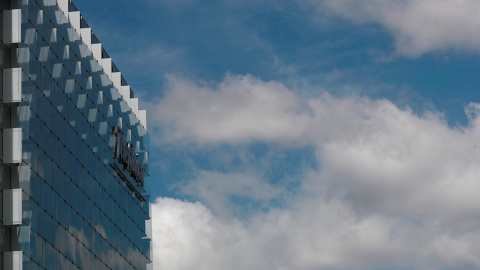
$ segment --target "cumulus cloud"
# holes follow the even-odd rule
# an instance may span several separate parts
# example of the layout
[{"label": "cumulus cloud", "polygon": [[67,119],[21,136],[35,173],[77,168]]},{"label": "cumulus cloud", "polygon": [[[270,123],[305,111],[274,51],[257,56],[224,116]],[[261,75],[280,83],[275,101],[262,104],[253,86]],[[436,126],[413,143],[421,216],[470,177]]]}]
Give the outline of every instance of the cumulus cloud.
[{"label": "cumulus cloud", "polygon": [[[155,264],[158,269],[315,269],[401,269],[480,269],[478,254],[480,244],[480,151],[477,144],[480,133],[479,105],[471,103],[466,109],[470,125],[463,127],[449,127],[438,112],[428,111],[420,116],[407,109],[401,109],[388,100],[373,100],[356,96],[334,97],[327,94],[307,99],[274,82],[266,82],[247,76],[228,76],[224,83],[214,86],[204,86],[174,78],[170,91],[163,100],[151,105],[158,114],[152,125],[168,125],[170,129],[161,140],[173,143],[189,139],[197,144],[210,143],[226,143],[235,144],[258,140],[281,143],[287,147],[310,145],[316,148],[318,168],[308,168],[298,179],[300,187],[294,193],[287,193],[262,178],[261,174],[230,172],[201,172],[196,180],[185,185],[184,191],[197,197],[202,203],[193,203],[160,197],[153,205],[155,253]],[[236,207],[235,200],[237,196],[264,203],[274,199],[284,202],[280,206],[272,204],[264,211],[254,211],[244,216],[224,215]]]},{"label": "cumulus cloud", "polygon": [[477,12],[480,8],[480,2],[475,0],[354,0],[313,0],[319,7],[356,23],[375,23],[379,24],[389,31],[394,37],[396,50],[398,54],[410,57],[417,57],[427,52],[445,50],[465,51],[478,53],[480,46],[480,17]]},{"label": "cumulus cloud", "polygon": [[314,201],[311,197],[305,202],[297,202],[295,208],[279,209],[241,221],[237,219],[224,220],[216,217],[210,210],[200,203],[190,203],[162,197],[153,205],[154,223],[154,265],[156,269],[260,269],[376,269],[382,267],[398,268],[409,267],[416,269],[470,269],[477,268],[480,264],[476,253],[479,249],[480,234],[478,230],[462,231],[453,231],[443,227],[434,220],[412,221],[372,214],[364,217],[358,217],[349,205],[338,201]]},{"label": "cumulus cloud", "polygon": [[222,83],[213,87],[204,86],[172,76],[168,76],[167,96],[157,103],[148,106],[151,116],[150,123],[155,126],[161,126],[164,133],[163,141],[184,140],[190,139],[203,142],[247,142],[252,139],[263,140],[273,140],[285,141],[299,137],[306,127],[308,116],[305,112],[304,104],[297,96],[278,82],[264,82],[249,75],[245,76],[227,76]]}]

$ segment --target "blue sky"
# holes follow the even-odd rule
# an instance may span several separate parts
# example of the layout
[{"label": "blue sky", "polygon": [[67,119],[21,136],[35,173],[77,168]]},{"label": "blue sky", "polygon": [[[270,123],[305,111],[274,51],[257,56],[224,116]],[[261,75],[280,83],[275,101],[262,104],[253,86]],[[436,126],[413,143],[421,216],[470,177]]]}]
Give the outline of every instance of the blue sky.
[{"label": "blue sky", "polygon": [[142,102],[140,107],[148,109],[148,127],[151,135],[150,178],[146,181],[152,192],[155,269],[451,269],[479,269],[480,211],[480,154],[477,143],[480,133],[479,105],[480,37],[479,2],[474,0],[305,0],[294,1],[254,0],[237,1],[223,0],[201,1],[188,0],[102,1],[85,0],[74,2]]}]

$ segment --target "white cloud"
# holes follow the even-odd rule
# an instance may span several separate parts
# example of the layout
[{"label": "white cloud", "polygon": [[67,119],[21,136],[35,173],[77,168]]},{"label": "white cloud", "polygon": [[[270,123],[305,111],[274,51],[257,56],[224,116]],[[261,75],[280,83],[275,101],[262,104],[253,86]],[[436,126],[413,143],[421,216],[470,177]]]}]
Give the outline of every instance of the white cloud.
[{"label": "white cloud", "polygon": [[[218,221],[206,207],[199,203],[190,203],[166,198],[162,199],[160,197],[152,207],[152,213],[156,219],[153,220],[154,250],[154,269],[197,269],[202,270],[223,269],[227,269],[236,262],[238,267],[250,262],[242,262],[239,258],[253,252],[242,248],[243,242],[247,233],[241,225],[234,223],[226,224]],[[238,249],[237,255],[233,252]]]},{"label": "white cloud", "polygon": [[449,50],[473,52],[478,53],[480,49],[480,17],[478,13],[480,2],[475,0],[360,0],[312,0],[314,3],[318,3],[320,8],[328,10],[342,17],[357,23],[378,23],[389,31],[394,36],[396,49],[398,54],[410,57],[417,57],[426,52],[442,50]]},{"label": "white cloud", "polygon": [[[151,106],[157,114],[153,125],[170,125],[170,130],[162,140],[172,143],[188,140],[197,143],[245,143],[258,140],[282,143],[286,148],[309,144],[317,149],[318,170],[311,169],[299,177],[300,187],[297,192],[288,194],[254,173],[222,172],[201,172],[197,179],[183,188],[191,194],[196,194],[204,204],[184,202],[166,198],[158,199],[153,206],[156,265],[159,269],[306,269],[377,269],[384,266],[420,269],[480,269],[478,254],[480,247],[480,151],[478,147],[480,133],[479,104],[472,104],[465,109],[470,120],[467,127],[449,127],[438,112],[427,112],[421,117],[406,109],[400,109],[388,100],[374,100],[353,96],[336,98],[327,94],[306,100],[276,82],[263,82],[249,76],[229,76],[224,83],[211,87],[203,86],[173,78],[171,89],[164,99]],[[224,214],[236,207],[231,196],[242,196],[250,200],[264,202],[274,199],[284,202],[282,207],[269,206],[268,211],[255,211],[241,218]]]},{"label": "white cloud", "polygon": [[165,131],[164,141],[173,141],[185,139],[192,139],[203,142],[247,142],[251,140],[273,140],[286,141],[299,137],[306,127],[308,116],[305,112],[304,105],[296,95],[277,82],[264,82],[249,76],[227,76],[223,82],[213,88],[196,84],[192,82],[169,76],[169,92],[164,99],[153,105],[147,106],[152,117],[149,122],[154,126],[161,126]]},{"label": "white cloud", "polygon": [[451,267],[458,269],[467,269],[478,268],[480,262],[477,257],[480,237],[479,231],[451,231],[438,225],[436,220],[411,221],[376,215],[365,217],[358,217],[347,204],[337,201],[315,201],[311,198],[305,202],[296,204],[294,208],[273,210],[269,213],[256,216],[242,222],[236,219],[225,220],[218,218],[206,207],[198,203],[190,203],[162,197],[153,205],[154,225],[154,269],[207,269],[211,270],[230,269],[312,269],[373,269],[384,266],[395,267],[412,267],[416,269],[444,269]]}]

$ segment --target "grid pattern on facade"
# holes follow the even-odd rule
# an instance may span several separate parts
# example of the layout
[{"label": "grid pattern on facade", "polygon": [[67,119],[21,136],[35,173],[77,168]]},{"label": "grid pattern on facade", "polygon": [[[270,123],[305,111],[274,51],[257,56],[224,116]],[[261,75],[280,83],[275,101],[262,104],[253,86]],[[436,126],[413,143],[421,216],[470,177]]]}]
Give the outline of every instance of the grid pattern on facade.
[{"label": "grid pattern on facade", "polygon": [[[95,58],[54,1],[19,1],[22,14],[21,36],[22,42],[18,44],[17,53],[12,55],[11,49],[2,44],[0,66],[2,71],[13,59],[22,70],[22,101],[19,105],[16,118],[22,130],[22,164],[8,167],[2,164],[0,171],[2,179],[16,178],[22,191],[23,212],[23,223],[17,229],[1,226],[0,251],[10,250],[12,237],[17,234],[20,249],[23,253],[23,269],[144,269],[150,261],[150,241],[147,237],[145,221],[150,219],[148,197],[142,187],[137,187],[134,193],[110,165],[118,163],[114,160],[112,150],[116,141],[109,131],[114,127],[120,127],[145,169],[148,170],[148,134],[138,120]],[[3,101],[0,107],[1,130],[11,126],[12,112]],[[2,190],[10,187],[2,180]]]}]

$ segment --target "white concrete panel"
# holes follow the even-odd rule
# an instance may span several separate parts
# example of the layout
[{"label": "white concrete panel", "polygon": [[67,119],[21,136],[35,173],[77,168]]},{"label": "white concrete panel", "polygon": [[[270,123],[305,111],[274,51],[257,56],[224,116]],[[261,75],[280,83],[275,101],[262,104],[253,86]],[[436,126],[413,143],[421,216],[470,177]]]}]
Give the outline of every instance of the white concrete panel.
[{"label": "white concrete panel", "polygon": [[138,119],[138,98],[133,98],[131,99],[130,100],[129,106],[131,107],[131,108],[133,112],[137,117]]},{"label": "white concrete panel", "polygon": [[3,129],[3,160],[5,164],[9,164],[20,163],[22,162],[22,128],[12,128],[8,129]]},{"label": "white concrete panel", "polygon": [[113,72],[111,75],[111,79],[115,87],[120,91],[121,85],[121,73],[119,72]]},{"label": "white concrete panel", "polygon": [[65,15],[66,17],[68,14],[68,12],[69,0],[57,0],[57,3],[60,9]]},{"label": "white concrete panel", "polygon": [[96,60],[100,63],[101,63],[102,57],[102,47],[101,43],[91,44],[92,52],[92,53]]},{"label": "white concrete panel", "polygon": [[80,12],[78,11],[73,11],[68,13],[69,20],[73,28],[79,33],[80,33]]},{"label": "white concrete panel", "polygon": [[22,270],[23,265],[22,261],[22,257],[23,257],[22,251],[7,251],[3,253],[4,258],[4,262],[3,269],[8,270]]},{"label": "white concrete panel", "polygon": [[149,217],[152,217],[152,207],[150,202],[149,205]]},{"label": "white concrete panel", "polygon": [[9,44],[20,43],[21,41],[21,10],[19,9],[16,9],[12,10],[4,10],[3,13],[3,41],[5,44]]},{"label": "white concrete panel", "polygon": [[101,64],[104,70],[105,74],[106,74],[110,77],[111,77],[112,71],[112,62],[111,58],[105,58],[101,60]]},{"label": "white concrete panel", "polygon": [[124,100],[128,103],[129,103],[130,99],[130,86],[121,86],[119,90],[119,91],[121,94]]},{"label": "white concrete panel", "polygon": [[145,230],[146,238],[151,239],[152,239],[152,220],[150,219],[145,221]]},{"label": "white concrete panel", "polygon": [[147,117],[146,110],[139,110],[138,118],[140,122],[143,126],[146,130],[147,128]]},{"label": "white concrete panel", "polygon": [[80,30],[80,34],[82,39],[86,45],[90,48],[91,48],[91,36],[92,38],[91,31],[92,33],[91,28],[81,28]]},{"label": "white concrete panel", "polygon": [[22,224],[22,189],[8,189],[3,191],[3,221],[4,225],[11,226],[18,225]]},{"label": "white concrete panel", "polygon": [[22,82],[21,84],[22,68],[11,68],[9,69],[4,69],[3,74],[3,99],[4,103],[12,103],[21,102],[22,96]]}]

